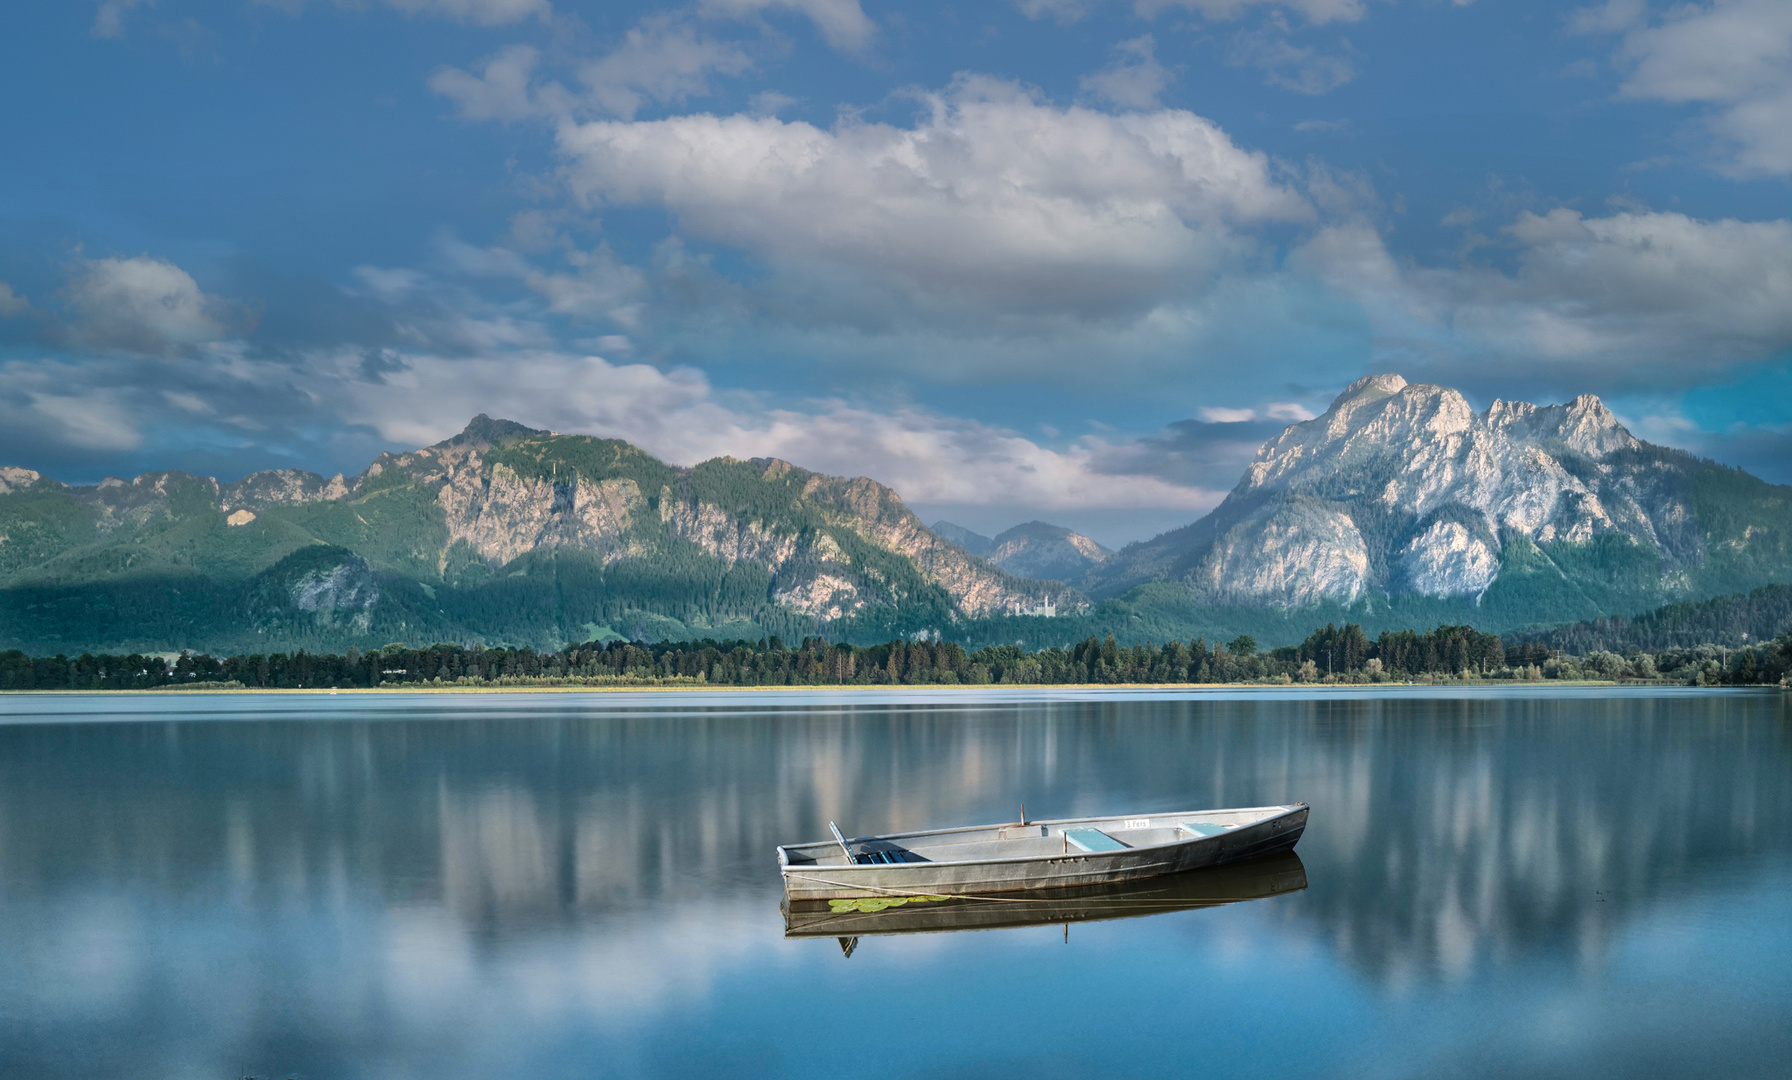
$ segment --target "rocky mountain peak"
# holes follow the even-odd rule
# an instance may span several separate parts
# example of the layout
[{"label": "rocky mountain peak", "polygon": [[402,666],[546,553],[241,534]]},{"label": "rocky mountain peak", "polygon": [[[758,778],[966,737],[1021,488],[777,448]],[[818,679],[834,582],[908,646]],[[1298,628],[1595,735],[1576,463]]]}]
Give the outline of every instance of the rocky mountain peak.
[{"label": "rocky mountain peak", "polygon": [[1428,384],[1410,384],[1397,374],[1382,374],[1358,380],[1332,403],[1326,414],[1294,425],[1262,447],[1240,482],[1239,491],[1279,490],[1340,475],[1383,472],[1387,463],[1413,449],[1448,444],[1474,427],[1476,416],[1466,399],[1454,389]]},{"label": "rocky mountain peak", "polygon": [[482,448],[503,443],[513,439],[547,436],[554,433],[540,429],[534,429],[510,420],[492,418],[482,412],[471,420],[461,433],[436,445],[444,447],[467,447]]},{"label": "rocky mountain peak", "polygon": [[[1294,425],[1260,450],[1240,489],[1371,499],[1390,511],[1427,515],[1449,504],[1471,509],[1489,536],[1504,530],[1588,535],[1614,527],[1605,510],[1582,479],[1558,459],[1564,451],[1595,457],[1639,445],[1595,395],[1582,395],[1566,405],[1543,406],[1498,400],[1487,411],[1477,414],[1457,390],[1428,384],[1410,384],[1391,374],[1357,381],[1322,417]],[[1551,522],[1568,508],[1588,520],[1569,526]],[[1471,575],[1484,586],[1493,579],[1490,571]]]},{"label": "rocky mountain peak", "polygon": [[328,499],[335,500],[346,498],[350,491],[346,479],[341,473],[328,480],[317,474],[296,469],[275,469],[250,474],[235,483],[222,487],[220,503],[224,511],[247,509],[258,512],[272,505],[301,503]]},{"label": "rocky mountain peak", "polygon": [[[1520,537],[1536,547],[1587,545],[1608,536],[1659,554],[1666,576],[1704,558],[1683,493],[1688,458],[1638,441],[1594,394],[1549,407],[1503,400],[1478,413],[1458,391],[1382,373],[1353,382],[1319,418],[1292,425],[1262,447],[1229,498],[1204,522],[1129,550],[1096,571],[1095,592],[1173,573],[1209,602],[1295,605],[1360,598],[1368,593],[1479,597],[1502,575],[1509,545]],[[1634,458],[1612,460],[1617,451],[1637,452]]]},{"label": "rocky mountain peak", "polygon": [[1360,405],[1383,399],[1401,391],[1408,385],[1403,376],[1395,373],[1384,373],[1363,377],[1350,384],[1332,403],[1327,412],[1332,412],[1351,405]]},{"label": "rocky mountain peak", "polygon": [[1571,448],[1594,457],[1601,457],[1615,450],[1638,448],[1642,443],[1628,432],[1596,395],[1584,394],[1577,397],[1565,407],[1565,414],[1560,430],[1561,440]]},{"label": "rocky mountain peak", "polygon": [[1484,416],[1489,429],[1503,434],[1509,439],[1554,444],[1596,459],[1618,450],[1633,450],[1643,445],[1618,420],[1596,395],[1583,394],[1564,405],[1539,406],[1528,403],[1496,400]]},{"label": "rocky mountain peak", "polygon": [[1335,399],[1318,421],[1323,421],[1323,429],[1334,438],[1343,436],[1360,427],[1381,411],[1377,406],[1406,391],[1409,385],[1403,377],[1397,374],[1387,373],[1364,377],[1354,382]]},{"label": "rocky mountain peak", "polygon": [[0,495],[30,487],[42,479],[41,475],[34,470],[13,466],[0,467]]},{"label": "rocky mountain peak", "polygon": [[1010,528],[993,538],[987,559],[1010,572],[1029,578],[1069,581],[1082,577],[1111,556],[1112,552],[1092,539],[1067,528],[1040,521],[1032,521]]}]

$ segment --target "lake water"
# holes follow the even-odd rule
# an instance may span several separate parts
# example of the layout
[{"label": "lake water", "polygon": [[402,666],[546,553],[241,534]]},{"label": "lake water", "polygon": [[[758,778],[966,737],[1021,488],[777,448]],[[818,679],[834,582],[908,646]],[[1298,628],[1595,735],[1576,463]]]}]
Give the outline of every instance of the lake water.
[{"label": "lake water", "polygon": [[[1792,696],[1778,691],[1408,690],[1386,693],[988,693],[0,697],[0,1077],[167,1078],[773,1077],[1784,1077],[1792,1074]],[[786,938],[774,846],[824,837],[830,818],[854,835],[1031,818],[1296,802],[1312,803],[1310,827],[1274,887],[1217,886],[1267,897],[1130,918],[904,936]]]}]

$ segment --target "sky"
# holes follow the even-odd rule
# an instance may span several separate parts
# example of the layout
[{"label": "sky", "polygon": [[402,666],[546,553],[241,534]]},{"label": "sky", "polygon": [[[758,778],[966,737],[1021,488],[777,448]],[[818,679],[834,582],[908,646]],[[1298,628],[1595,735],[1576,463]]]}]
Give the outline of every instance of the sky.
[{"label": "sky", "polygon": [[625,438],[674,463],[764,456],[888,483],[929,522],[942,516],[987,534],[1038,517],[1117,545],[1192,521],[1223,498],[1260,442],[1318,412],[1352,379],[1383,370],[1460,389],[1474,405],[1599,394],[1637,435],[1792,483],[1792,5],[1780,0],[1592,4],[1427,0],[909,0],[705,0],[669,5],[531,0],[74,0],[9,7],[0,48],[0,461],[75,483],[172,467],[229,480],[266,467],[357,473],[377,454],[447,438],[480,412],[558,431]]}]

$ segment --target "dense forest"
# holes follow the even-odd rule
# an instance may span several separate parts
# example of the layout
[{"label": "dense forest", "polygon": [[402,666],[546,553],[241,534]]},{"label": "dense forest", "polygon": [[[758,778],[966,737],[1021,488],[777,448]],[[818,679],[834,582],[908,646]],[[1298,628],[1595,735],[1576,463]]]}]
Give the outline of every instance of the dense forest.
[{"label": "dense forest", "polygon": [[1633,617],[1611,616],[1525,634],[1522,638],[1542,642],[1552,648],[1579,655],[1603,650],[1621,653],[1654,652],[1711,643],[1734,647],[1771,640],[1782,628],[1792,626],[1792,585],[1769,585],[1749,592],[1670,604]]},{"label": "dense forest", "polygon": [[897,640],[874,646],[837,645],[812,636],[793,649],[775,637],[753,642],[588,643],[554,652],[441,644],[416,649],[395,643],[382,649],[335,654],[289,653],[213,656],[80,655],[33,658],[20,651],[0,652],[0,690],[87,690],[184,688],[332,688],[494,686],[768,686],[1388,683],[1469,680],[1640,680],[1705,685],[1787,684],[1792,672],[1792,631],[1769,642],[1738,648],[1704,645],[1620,654],[1602,649],[1575,656],[1536,641],[1505,646],[1498,637],[1463,626],[1442,626],[1428,632],[1390,631],[1371,639],[1357,623],[1314,630],[1301,644],[1262,652],[1248,635],[1212,645],[1203,640],[1122,646],[1112,636],[1034,651],[1007,644],[968,651],[955,641]]}]

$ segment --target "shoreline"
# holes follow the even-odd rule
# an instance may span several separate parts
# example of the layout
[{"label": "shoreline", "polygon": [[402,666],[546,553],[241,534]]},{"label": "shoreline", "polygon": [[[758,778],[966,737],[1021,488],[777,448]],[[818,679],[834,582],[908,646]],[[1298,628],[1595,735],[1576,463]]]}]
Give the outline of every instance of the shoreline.
[{"label": "shoreline", "polygon": [[1630,680],[1549,680],[1520,682],[1509,680],[1451,680],[1446,682],[1318,683],[1272,684],[1252,683],[1004,684],[921,684],[917,685],[857,684],[736,686],[711,685],[665,686],[484,686],[408,685],[324,688],[235,687],[217,690],[199,686],[134,689],[68,689],[0,690],[0,696],[186,696],[275,695],[507,694],[723,693],[858,692],[875,693],[949,691],[1165,691],[1250,690],[1268,693],[1459,689],[1530,690],[1552,688],[1614,688],[1703,690],[1788,689],[1768,683],[1757,686],[1719,685],[1700,687],[1677,682]]}]

